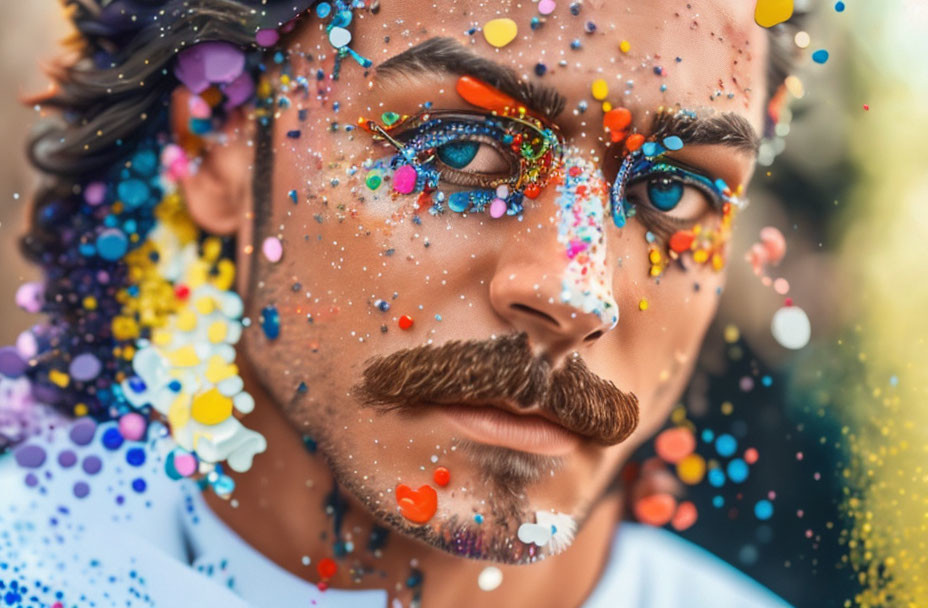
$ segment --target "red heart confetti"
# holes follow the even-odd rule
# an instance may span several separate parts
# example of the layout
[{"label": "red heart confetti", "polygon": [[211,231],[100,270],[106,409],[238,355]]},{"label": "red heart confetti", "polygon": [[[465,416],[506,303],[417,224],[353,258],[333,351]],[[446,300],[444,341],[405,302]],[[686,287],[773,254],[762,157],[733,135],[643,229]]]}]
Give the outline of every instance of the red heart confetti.
[{"label": "red heart confetti", "polygon": [[404,484],[399,484],[395,491],[397,503],[403,516],[414,523],[423,524],[429,521],[434,515],[437,509],[437,494],[435,489],[428,485],[422,485],[416,491]]}]

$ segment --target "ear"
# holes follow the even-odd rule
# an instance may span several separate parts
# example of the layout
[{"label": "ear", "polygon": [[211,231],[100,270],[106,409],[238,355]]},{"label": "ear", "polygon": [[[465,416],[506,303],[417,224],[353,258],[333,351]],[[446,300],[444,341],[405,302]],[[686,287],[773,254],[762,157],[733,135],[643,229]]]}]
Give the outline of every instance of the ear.
[{"label": "ear", "polygon": [[209,138],[201,139],[191,134],[189,127],[191,116],[191,102],[199,102],[195,95],[181,85],[172,93],[171,106],[172,125],[176,141],[189,153],[197,154],[200,159],[194,168],[179,181],[191,218],[208,233],[219,235],[232,235],[248,229],[252,215],[251,169],[254,159],[254,148],[248,143],[252,141],[254,125],[245,115],[244,110],[238,108],[228,113],[219,133]]}]

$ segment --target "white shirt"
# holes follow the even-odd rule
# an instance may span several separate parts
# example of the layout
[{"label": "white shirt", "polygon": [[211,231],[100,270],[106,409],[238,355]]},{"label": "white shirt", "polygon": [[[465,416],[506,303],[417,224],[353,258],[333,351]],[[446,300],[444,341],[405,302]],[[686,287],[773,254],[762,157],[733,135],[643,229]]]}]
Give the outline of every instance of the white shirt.
[{"label": "white shirt", "polygon": [[[32,458],[0,456],[0,605],[20,608],[81,607],[105,608],[160,607],[232,608],[261,607],[385,608],[389,599],[386,590],[328,590],[324,591],[279,567],[247,544],[210,511],[194,481],[172,481],[164,471],[164,455],[173,446],[160,425],[151,425],[147,443],[126,441],[116,449],[106,449],[100,440],[112,423],[99,426],[91,443],[77,446],[63,429],[28,442]],[[785,602],[731,566],[669,531],[625,522],[616,535],[604,574],[583,608],[728,608],[762,608],[787,606]],[[23,466],[17,460],[33,465],[38,461],[36,447],[46,454],[40,466]],[[480,605],[480,591],[475,582],[471,605]],[[138,464],[139,448],[143,448],[145,463]]]}]

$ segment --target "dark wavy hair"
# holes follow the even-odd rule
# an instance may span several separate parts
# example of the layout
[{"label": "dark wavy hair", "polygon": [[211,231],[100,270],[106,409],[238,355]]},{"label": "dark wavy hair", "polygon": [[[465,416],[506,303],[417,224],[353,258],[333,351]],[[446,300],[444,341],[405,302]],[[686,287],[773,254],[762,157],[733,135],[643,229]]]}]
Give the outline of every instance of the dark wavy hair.
[{"label": "dark wavy hair", "polygon": [[[113,355],[135,341],[121,339],[113,334],[112,320],[122,313],[126,289],[132,287],[125,260],[82,255],[82,248],[100,230],[115,198],[92,210],[84,203],[84,187],[94,181],[112,183],[145,169],[169,128],[168,103],[177,82],[171,66],[178,52],[204,41],[224,41],[244,47],[253,46],[258,28],[276,27],[315,4],[315,0],[63,0],[77,33],[72,42],[77,59],[54,66],[50,74],[57,87],[51,94],[32,101],[59,110],[57,118],[39,126],[28,146],[29,160],[45,177],[31,205],[28,228],[20,243],[24,256],[43,267],[45,324],[32,328],[40,353],[25,367],[36,398],[69,415],[77,407],[98,418],[116,417],[125,408],[118,382],[132,374],[131,359]],[[770,29],[768,91],[772,96],[793,69],[797,50],[792,41],[796,20]],[[75,354],[92,351],[104,365],[101,373],[91,381],[62,383],[60,379]],[[143,236],[154,224],[153,206],[144,206],[129,217]],[[16,439],[0,437],[0,450]],[[365,7],[376,13],[380,1],[374,0]],[[161,196],[152,179],[152,197]],[[93,298],[94,306],[86,306],[87,298]]]}]

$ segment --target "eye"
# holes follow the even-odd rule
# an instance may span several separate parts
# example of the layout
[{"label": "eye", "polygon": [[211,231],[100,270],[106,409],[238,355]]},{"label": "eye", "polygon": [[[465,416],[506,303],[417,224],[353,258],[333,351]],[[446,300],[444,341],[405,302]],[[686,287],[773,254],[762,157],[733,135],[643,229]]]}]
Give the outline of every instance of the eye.
[{"label": "eye", "polygon": [[696,221],[714,206],[714,196],[705,189],[701,184],[692,182],[685,178],[666,173],[641,178],[631,183],[626,190],[626,199],[635,206],[645,205],[671,218],[682,221]]},{"label": "eye", "polygon": [[446,144],[438,148],[437,152],[439,159],[447,165],[455,169],[463,169],[474,159],[480,147],[479,142],[465,141]]},{"label": "eye", "polygon": [[650,179],[647,185],[647,192],[652,205],[661,211],[669,212],[678,206],[682,199],[685,191],[685,186],[681,181],[673,178],[665,177]]},{"label": "eye", "polygon": [[436,149],[438,159],[446,168],[464,173],[496,177],[508,175],[513,167],[511,161],[503,156],[495,146],[478,141],[468,140],[448,142]]}]

